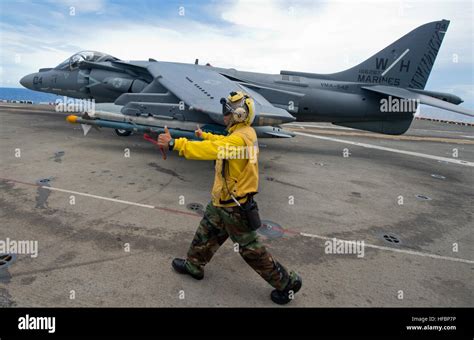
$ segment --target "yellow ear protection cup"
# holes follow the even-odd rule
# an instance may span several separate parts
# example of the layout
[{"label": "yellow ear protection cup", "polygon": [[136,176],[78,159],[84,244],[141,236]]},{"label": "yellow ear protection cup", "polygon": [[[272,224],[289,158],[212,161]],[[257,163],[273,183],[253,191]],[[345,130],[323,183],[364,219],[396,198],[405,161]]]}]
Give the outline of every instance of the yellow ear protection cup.
[{"label": "yellow ear protection cup", "polygon": [[254,117],[254,103],[252,99],[248,95],[244,93],[239,91],[240,92],[231,92],[227,99],[227,100],[234,109],[231,111],[233,115],[232,119],[233,123],[238,123],[245,122],[250,125],[252,124]]},{"label": "yellow ear protection cup", "polygon": [[255,116],[255,112],[254,103],[253,99],[247,96],[245,100],[245,105],[247,106],[248,112],[246,119],[247,120],[245,120],[248,125],[250,125],[253,123]]},{"label": "yellow ear protection cup", "polygon": [[233,111],[233,121],[236,123],[244,122],[247,117],[247,112],[244,108],[240,107],[239,107]]}]

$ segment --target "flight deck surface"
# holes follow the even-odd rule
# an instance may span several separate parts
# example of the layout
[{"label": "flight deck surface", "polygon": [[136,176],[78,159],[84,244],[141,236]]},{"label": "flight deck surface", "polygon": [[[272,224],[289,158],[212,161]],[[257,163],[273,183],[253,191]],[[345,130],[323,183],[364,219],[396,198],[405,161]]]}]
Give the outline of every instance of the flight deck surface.
[{"label": "flight deck surface", "polygon": [[[0,306],[38,307],[117,306],[189,307],[194,306],[274,306],[269,297],[272,288],[245,263],[228,239],[205,269],[205,278],[200,282],[173,272],[171,262],[174,257],[184,257],[201,217],[200,204],[204,207],[210,199],[214,168],[212,162],[186,160],[171,152],[164,161],[158,149],[139,135],[119,138],[112,130],[92,131],[84,138],[81,126],[67,124],[64,113],[55,113],[53,106],[2,104],[0,108],[0,213],[1,217],[0,240],[38,240],[38,256],[20,255],[0,275]],[[285,126],[298,134],[292,139],[260,139],[260,192],[256,197],[263,220],[273,222],[259,230],[262,241],[279,261],[302,276],[303,287],[289,307],[415,307],[474,306],[474,233],[473,229],[474,183],[474,127],[429,121],[415,120],[407,134],[400,136],[388,136],[317,123],[293,123]],[[334,240],[364,241],[364,255],[327,253],[327,243]]]}]

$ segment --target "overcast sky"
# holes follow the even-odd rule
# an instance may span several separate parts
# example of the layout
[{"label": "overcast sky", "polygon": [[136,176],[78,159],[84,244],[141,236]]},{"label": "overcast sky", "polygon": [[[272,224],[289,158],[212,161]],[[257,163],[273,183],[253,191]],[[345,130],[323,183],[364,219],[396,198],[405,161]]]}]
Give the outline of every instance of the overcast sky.
[{"label": "overcast sky", "polygon": [[283,69],[322,73],[336,72],[356,65],[418,26],[431,21],[449,19],[451,23],[425,89],[455,93],[465,100],[464,106],[474,109],[473,62],[473,1],[268,1],[264,0],[202,1],[139,1],[85,0],[61,0],[23,1],[1,0],[0,5],[0,87],[20,87],[19,80],[25,74],[35,72],[42,67],[53,67],[80,50],[95,50],[104,52],[125,60],[137,60],[151,57],[160,60],[187,62],[192,63],[197,58],[203,63],[243,70],[276,73]]}]

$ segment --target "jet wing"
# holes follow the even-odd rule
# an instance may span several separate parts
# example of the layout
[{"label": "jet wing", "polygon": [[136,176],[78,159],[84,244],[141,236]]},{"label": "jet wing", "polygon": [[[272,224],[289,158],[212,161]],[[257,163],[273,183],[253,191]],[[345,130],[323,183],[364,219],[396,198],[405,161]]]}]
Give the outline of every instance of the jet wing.
[{"label": "jet wing", "polygon": [[365,90],[392,96],[405,99],[414,100],[419,100],[421,104],[432,106],[451,111],[464,115],[469,116],[474,116],[474,112],[465,108],[456,105],[424,94],[413,92],[407,89],[387,86],[381,85],[377,85],[373,86],[363,86],[362,88]]},{"label": "jet wing", "polygon": [[254,99],[255,105],[255,124],[260,125],[271,125],[294,121],[295,119],[288,111],[274,106],[258,93],[227,78],[215,71],[212,67],[190,64],[186,64],[166,62],[152,62],[147,67],[148,72],[165,87],[193,110],[207,113],[210,117],[216,121],[222,121],[222,106],[220,103],[220,98],[225,98],[233,91],[243,91],[247,93]]}]

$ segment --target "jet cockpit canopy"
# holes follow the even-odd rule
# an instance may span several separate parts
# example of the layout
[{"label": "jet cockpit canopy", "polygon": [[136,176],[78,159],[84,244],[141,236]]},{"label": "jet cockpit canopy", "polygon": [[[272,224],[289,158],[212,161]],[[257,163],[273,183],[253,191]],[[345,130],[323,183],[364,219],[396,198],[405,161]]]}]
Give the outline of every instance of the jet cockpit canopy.
[{"label": "jet cockpit canopy", "polygon": [[119,59],[107,54],[95,51],[82,51],[75,54],[55,67],[55,69],[68,70],[72,70],[76,69],[84,62],[97,62],[114,61]]}]

